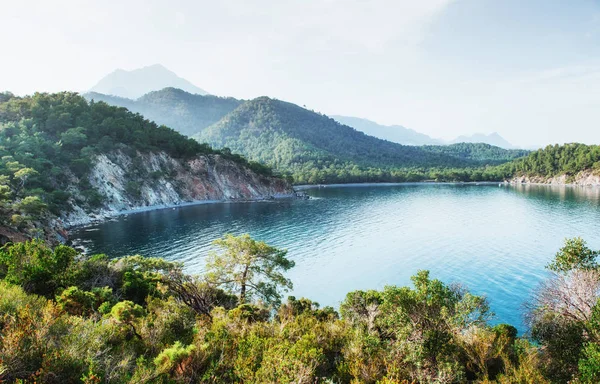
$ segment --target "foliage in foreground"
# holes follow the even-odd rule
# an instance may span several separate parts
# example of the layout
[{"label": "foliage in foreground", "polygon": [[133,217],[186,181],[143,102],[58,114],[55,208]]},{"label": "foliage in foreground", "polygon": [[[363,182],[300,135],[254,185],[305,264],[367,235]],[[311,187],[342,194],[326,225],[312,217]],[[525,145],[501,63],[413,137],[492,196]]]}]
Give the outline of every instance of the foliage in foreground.
[{"label": "foliage in foreground", "polygon": [[[600,309],[595,302],[600,279],[595,259],[598,254],[588,248],[581,239],[569,240],[550,266],[556,273],[539,291],[530,311],[533,337],[540,343],[538,347],[517,336],[517,330],[508,324],[488,325],[491,315],[487,301],[459,286],[447,285],[421,270],[412,279],[413,287],[388,286],[381,291],[357,291],[349,293],[337,311],[306,299],[289,298],[281,305],[277,300],[263,301],[264,296],[241,295],[241,284],[221,284],[208,278],[185,275],[180,264],[136,256],[110,260],[102,255],[87,257],[64,245],[51,250],[37,241],[6,246],[0,250],[0,382],[87,383],[405,383],[527,383],[566,382],[595,383],[600,377]],[[218,241],[225,251],[213,257],[224,262],[208,267],[208,276],[222,270],[225,263],[231,276],[237,276],[238,266],[263,267],[271,265],[287,265],[285,252],[245,237],[228,236]],[[276,300],[287,281],[262,275],[271,284]],[[569,306],[552,297],[561,288],[564,296],[580,298]],[[257,258],[241,257],[258,254],[271,260],[271,264]],[[573,296],[574,286],[579,296]]]}]

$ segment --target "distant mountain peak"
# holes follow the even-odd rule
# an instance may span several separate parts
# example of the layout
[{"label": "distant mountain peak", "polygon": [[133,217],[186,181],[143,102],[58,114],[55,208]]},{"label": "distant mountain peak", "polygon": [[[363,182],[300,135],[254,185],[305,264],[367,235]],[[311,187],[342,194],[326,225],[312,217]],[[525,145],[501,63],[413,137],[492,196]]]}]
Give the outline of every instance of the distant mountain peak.
[{"label": "distant mountain peak", "polygon": [[181,89],[189,93],[203,95],[208,95],[206,91],[196,86],[187,80],[180,77],[176,74],[159,63],[131,70],[117,69],[112,72],[101,79],[95,86],[90,89],[90,92],[94,92],[133,99],[136,99],[150,92],[159,90],[170,87]]}]

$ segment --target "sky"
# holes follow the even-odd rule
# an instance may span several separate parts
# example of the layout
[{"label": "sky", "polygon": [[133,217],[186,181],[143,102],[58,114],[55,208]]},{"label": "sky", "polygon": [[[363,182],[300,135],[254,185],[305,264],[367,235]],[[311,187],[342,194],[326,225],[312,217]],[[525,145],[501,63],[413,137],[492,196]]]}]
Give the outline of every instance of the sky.
[{"label": "sky", "polygon": [[86,91],[107,74],[119,68],[128,70],[159,63],[212,94],[248,99],[264,95],[292,102],[323,113],[361,117],[381,123],[402,125],[434,137],[450,138],[465,134],[498,132],[513,144],[525,147],[568,142],[600,143],[600,0],[327,0],[184,0],[154,1],[22,0],[0,2],[0,21],[4,34],[0,64],[0,89],[22,95],[40,91]]}]

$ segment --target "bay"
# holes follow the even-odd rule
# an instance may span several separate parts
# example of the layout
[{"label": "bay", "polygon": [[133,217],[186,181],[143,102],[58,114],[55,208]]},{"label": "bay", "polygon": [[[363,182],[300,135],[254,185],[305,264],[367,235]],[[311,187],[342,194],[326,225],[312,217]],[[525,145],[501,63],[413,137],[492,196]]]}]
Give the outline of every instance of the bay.
[{"label": "bay", "polygon": [[494,322],[508,322],[525,331],[522,320],[523,304],[548,272],[544,269],[567,237],[582,236],[593,249],[600,249],[600,189],[594,188],[525,185],[419,184],[378,186],[371,185],[316,188],[306,190],[311,200],[278,200],[266,202],[207,204],[144,212],[121,217],[113,221],[75,230],[71,236],[90,253],[105,253],[112,257],[139,254],[184,262],[188,272],[201,274],[206,254],[212,249],[211,242],[226,233],[248,233],[275,246],[287,249],[296,266],[287,274],[295,284],[291,295],[307,297],[324,305],[338,306],[347,292],[360,289],[380,289],[387,285],[409,285],[411,276],[419,270],[430,270],[431,276],[449,283],[461,283],[475,293],[487,296],[496,315]]}]

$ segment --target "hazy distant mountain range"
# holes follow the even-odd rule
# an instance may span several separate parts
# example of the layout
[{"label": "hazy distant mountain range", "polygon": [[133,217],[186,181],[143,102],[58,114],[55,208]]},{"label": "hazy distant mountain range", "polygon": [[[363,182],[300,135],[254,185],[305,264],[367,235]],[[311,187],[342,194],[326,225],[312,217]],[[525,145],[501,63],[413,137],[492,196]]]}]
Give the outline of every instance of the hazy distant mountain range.
[{"label": "hazy distant mountain range", "polygon": [[[173,127],[187,135],[197,134],[203,129],[216,122],[244,102],[230,97],[226,98],[212,96],[206,97],[208,93],[159,64],[149,66],[129,71],[118,69],[104,77],[84,96],[88,99],[101,100],[113,105],[123,106],[161,124]],[[416,146],[425,145],[444,145],[458,143],[483,143],[507,149],[517,148],[496,133],[464,135],[449,141],[433,138],[427,135],[399,125],[386,126],[364,118],[333,115],[332,118],[343,124],[372,136],[399,144]]]},{"label": "hazy distant mountain range", "polygon": [[132,99],[136,99],[152,91],[160,90],[167,87],[177,88],[193,94],[207,95],[206,91],[196,86],[190,82],[180,77],[160,64],[153,65],[129,71],[118,69],[104,77],[93,87],[88,91]]},{"label": "hazy distant mountain range", "polygon": [[441,140],[432,138],[429,136],[399,125],[395,125],[389,126],[381,125],[370,120],[362,118],[334,115],[330,116],[341,123],[352,127],[369,135],[393,142],[408,145],[441,145],[446,144]]},{"label": "hazy distant mountain range", "polygon": [[408,145],[443,145],[461,143],[484,143],[506,149],[515,149],[517,148],[495,132],[487,135],[486,134],[478,133],[471,135],[462,135],[453,140],[447,141],[436,139],[408,128],[397,125],[388,126],[379,124],[368,119],[335,115],[331,117],[340,122],[350,126],[369,135],[397,143]]}]

